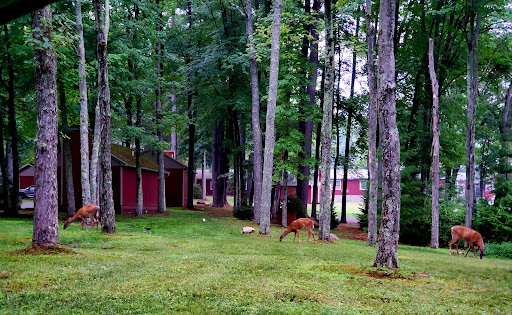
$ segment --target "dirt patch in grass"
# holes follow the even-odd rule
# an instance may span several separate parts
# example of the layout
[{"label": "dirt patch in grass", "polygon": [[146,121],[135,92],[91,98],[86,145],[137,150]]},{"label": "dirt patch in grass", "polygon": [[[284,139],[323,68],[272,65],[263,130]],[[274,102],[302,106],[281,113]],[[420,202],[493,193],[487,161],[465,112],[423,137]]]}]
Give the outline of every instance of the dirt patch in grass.
[{"label": "dirt patch in grass", "polygon": [[321,270],[332,272],[346,273],[350,274],[355,275],[365,276],[378,279],[413,280],[424,278],[429,278],[432,276],[427,273],[410,271],[401,269],[381,268],[371,267],[365,266],[349,265],[345,265],[331,264],[329,265],[321,266],[320,269]]},{"label": "dirt patch in grass", "polygon": [[233,207],[230,205],[226,205],[225,207],[221,208],[212,207],[209,205],[203,204],[205,205],[201,204],[200,205],[196,205],[194,210],[192,211],[199,211],[206,212],[206,215],[213,217],[232,217],[233,215]]},{"label": "dirt patch in grass", "polygon": [[62,246],[58,245],[33,246],[32,245],[25,249],[23,249],[17,250],[13,252],[10,253],[11,256],[18,255],[47,255],[70,254],[78,254],[78,253]]},{"label": "dirt patch in grass", "polygon": [[333,234],[334,234],[340,238],[342,238],[354,240],[361,240],[366,241],[368,237],[368,233],[366,233],[362,230],[361,230],[357,224],[348,224],[340,223],[333,232]]}]

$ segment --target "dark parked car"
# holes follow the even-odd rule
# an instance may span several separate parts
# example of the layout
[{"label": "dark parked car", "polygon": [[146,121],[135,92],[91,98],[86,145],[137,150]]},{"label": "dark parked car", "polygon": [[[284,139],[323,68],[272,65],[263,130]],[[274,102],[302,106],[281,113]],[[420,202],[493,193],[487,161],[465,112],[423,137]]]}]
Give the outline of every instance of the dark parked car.
[{"label": "dark parked car", "polygon": [[19,198],[21,199],[30,198],[34,198],[34,185],[33,185],[21,190],[20,188],[19,193]]}]

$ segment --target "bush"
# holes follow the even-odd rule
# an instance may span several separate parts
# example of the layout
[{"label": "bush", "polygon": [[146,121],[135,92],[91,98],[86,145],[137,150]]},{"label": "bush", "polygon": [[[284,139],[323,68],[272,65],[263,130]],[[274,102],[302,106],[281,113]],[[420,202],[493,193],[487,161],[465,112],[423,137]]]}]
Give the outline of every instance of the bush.
[{"label": "bush", "polygon": [[[465,219],[465,211],[464,204],[457,200],[452,200],[450,201],[441,201],[439,207],[440,205],[439,216],[439,245],[442,247],[447,247],[449,242],[451,239],[451,234],[450,230],[452,226],[457,225],[464,225]],[[429,221],[431,225],[431,218]]]},{"label": "bush", "polygon": [[486,256],[494,257],[507,258],[512,258],[512,243],[508,242],[507,243],[497,244],[489,244],[484,245],[486,249],[485,257]]},{"label": "bush", "polygon": [[473,228],[481,234],[485,242],[500,243],[512,241],[512,214],[510,208],[500,205],[489,205],[485,202],[483,202],[478,205],[476,215],[473,220]]},{"label": "bush", "polygon": [[307,210],[302,203],[298,197],[294,195],[289,195],[287,199],[287,212],[290,213],[296,213],[296,219],[308,217]]},{"label": "bush", "polygon": [[197,184],[194,184],[193,187],[193,193],[194,199],[201,199],[202,197],[202,190],[201,185]]},{"label": "bush", "polygon": [[238,219],[241,220],[250,220],[252,219],[254,215],[253,211],[253,207],[244,204],[243,205],[239,207],[235,207],[233,210],[233,216]]}]

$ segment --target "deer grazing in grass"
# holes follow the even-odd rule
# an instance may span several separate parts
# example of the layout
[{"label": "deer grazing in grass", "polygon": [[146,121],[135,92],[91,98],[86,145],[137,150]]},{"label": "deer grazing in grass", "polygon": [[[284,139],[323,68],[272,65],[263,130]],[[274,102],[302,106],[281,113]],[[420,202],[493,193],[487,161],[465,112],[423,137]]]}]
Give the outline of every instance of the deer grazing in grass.
[{"label": "deer grazing in grass", "polygon": [[89,218],[91,221],[91,231],[94,224],[98,227],[98,221],[95,217],[95,216],[97,212],[100,208],[97,205],[91,204],[83,207],[78,210],[75,214],[75,215],[67,219],[64,224],[64,229],[66,229],[70,223],[77,219],[81,219],[82,221],[82,230],[86,224],[85,218]]},{"label": "deer grazing in grass", "polygon": [[458,246],[458,242],[462,239],[468,242],[469,246],[465,256],[466,258],[470,249],[473,250],[474,256],[476,260],[476,253],[474,247],[476,245],[478,246],[480,254],[480,258],[481,260],[486,250],[484,247],[483,240],[481,234],[474,230],[470,228],[464,226],[456,225],[451,228],[452,239],[449,243],[449,255],[452,256],[451,247],[454,243],[457,251],[457,255],[459,255]]},{"label": "deer grazing in grass", "polygon": [[91,218],[87,218],[89,217],[84,218],[83,221],[85,226],[85,230],[87,230],[87,226],[88,228],[89,226],[91,231],[95,225],[96,226],[98,232],[98,225],[100,221],[99,220],[99,219],[94,216]]},{"label": "deer grazing in grass", "polygon": [[281,234],[280,238],[280,242],[287,235],[291,232],[293,231],[295,234],[293,243],[294,241],[295,243],[295,237],[298,237],[299,243],[300,245],[300,229],[305,228],[308,232],[308,238],[307,242],[309,243],[310,235],[311,237],[312,234],[314,243],[316,243],[315,237],[315,233],[313,231],[313,226],[318,224],[313,218],[309,217],[305,218],[302,218],[295,220],[291,223],[286,231]]}]

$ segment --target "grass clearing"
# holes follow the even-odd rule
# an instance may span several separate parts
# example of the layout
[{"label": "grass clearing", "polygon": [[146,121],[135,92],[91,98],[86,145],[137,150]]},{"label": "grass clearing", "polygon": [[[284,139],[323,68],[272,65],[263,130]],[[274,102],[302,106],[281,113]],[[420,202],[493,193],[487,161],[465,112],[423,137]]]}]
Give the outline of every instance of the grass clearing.
[{"label": "grass clearing", "polygon": [[[271,238],[257,235],[241,235],[241,228],[247,225],[259,228],[249,222],[227,217],[210,217],[207,212],[170,209],[170,216],[146,215],[141,220],[129,215],[117,215],[117,233],[111,235],[82,231],[79,223],[72,223],[67,230],[60,230],[60,240],[71,252],[48,255],[19,253],[31,244],[33,222],[30,218],[0,219],[0,314],[7,314],[89,314],[93,313],[114,314],[165,314],[174,313],[197,314],[297,314],[330,314],[465,313],[512,313],[512,260],[485,257],[481,260],[448,255],[448,249],[433,249],[399,245],[399,271],[371,269],[376,249],[367,247],[364,241],[342,239],[337,243],[320,242],[296,244],[290,236],[279,242],[283,228],[271,226]],[[152,227],[148,233],[144,227]]]}]

